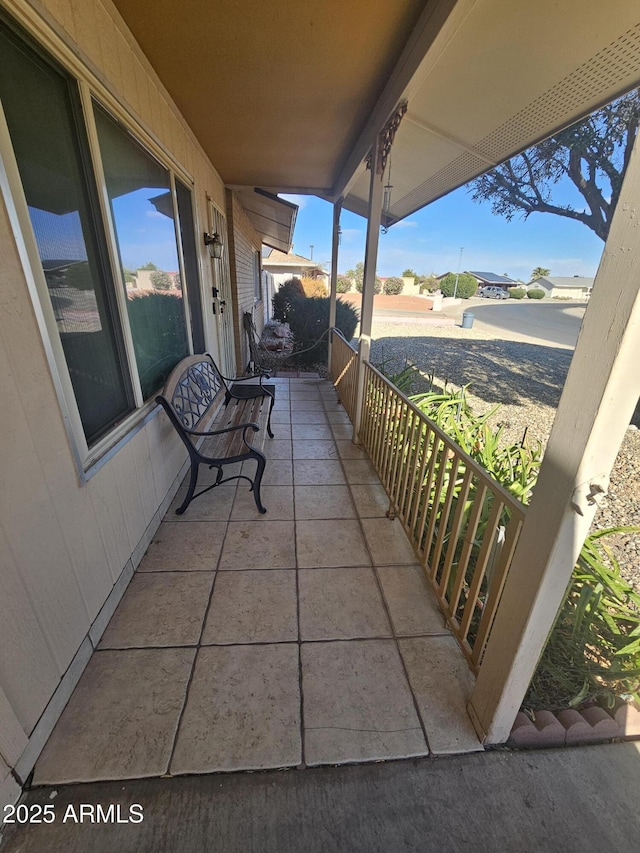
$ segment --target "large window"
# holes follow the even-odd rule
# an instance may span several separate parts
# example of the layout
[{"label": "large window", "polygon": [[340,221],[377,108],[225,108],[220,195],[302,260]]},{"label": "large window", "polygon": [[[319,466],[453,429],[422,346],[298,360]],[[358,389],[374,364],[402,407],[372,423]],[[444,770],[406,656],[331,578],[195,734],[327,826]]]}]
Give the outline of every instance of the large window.
[{"label": "large window", "polygon": [[[77,81],[38,48],[29,46],[13,29],[0,23],[0,100],[6,121],[47,289],[49,333],[58,335],[64,360],[57,368],[68,373],[74,400],[66,402],[77,409],[82,431],[82,464],[94,461],[90,450],[120,423],[160,389],[172,367],[191,350],[185,294],[191,294],[199,348],[204,346],[198,300],[198,270],[190,190],[183,181],[178,184],[175,175],[99,104],[93,101],[94,130],[85,128]],[[95,173],[90,155],[90,138],[96,140],[93,145]]]},{"label": "large window", "polygon": [[143,398],[147,399],[161,386],[175,364],[189,352],[181,279],[176,241],[174,205],[169,171],[153,158],[113,119],[98,104],[93,105],[104,173],[123,277],[126,281],[128,315]]},{"label": "large window", "polygon": [[95,227],[95,190],[85,169],[86,142],[75,120],[78,110],[73,91],[67,78],[7,34],[0,33],[0,95],[18,166],[48,290],[87,442],[91,443],[132,409],[132,398],[125,374],[122,343],[110,302],[104,246],[99,245],[101,230]]}]

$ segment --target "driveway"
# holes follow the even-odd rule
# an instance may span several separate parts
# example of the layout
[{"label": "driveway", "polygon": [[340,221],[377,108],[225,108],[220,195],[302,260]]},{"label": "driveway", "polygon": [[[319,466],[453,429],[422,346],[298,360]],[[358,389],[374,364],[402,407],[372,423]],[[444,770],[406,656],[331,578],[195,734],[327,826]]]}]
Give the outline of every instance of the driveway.
[{"label": "driveway", "polygon": [[457,322],[461,322],[463,312],[471,311],[475,316],[474,325],[493,335],[507,340],[534,343],[543,343],[550,346],[574,349],[577,340],[586,306],[584,302],[520,301],[513,300],[501,301],[487,300],[476,297],[463,301],[462,305],[446,309],[444,313],[455,318]]}]

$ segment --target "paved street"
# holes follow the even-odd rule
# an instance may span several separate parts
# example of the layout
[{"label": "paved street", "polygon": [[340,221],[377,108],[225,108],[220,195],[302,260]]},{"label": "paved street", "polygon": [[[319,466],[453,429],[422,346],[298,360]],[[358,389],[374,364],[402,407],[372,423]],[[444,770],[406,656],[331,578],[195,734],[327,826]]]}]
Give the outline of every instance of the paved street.
[{"label": "paved street", "polygon": [[445,309],[444,313],[455,318],[457,322],[461,322],[463,312],[471,311],[475,316],[474,325],[494,336],[508,340],[528,342],[543,342],[547,345],[574,349],[586,308],[585,303],[575,302],[533,301],[529,300],[517,301],[513,300],[499,301],[475,297],[464,301],[462,305]]}]

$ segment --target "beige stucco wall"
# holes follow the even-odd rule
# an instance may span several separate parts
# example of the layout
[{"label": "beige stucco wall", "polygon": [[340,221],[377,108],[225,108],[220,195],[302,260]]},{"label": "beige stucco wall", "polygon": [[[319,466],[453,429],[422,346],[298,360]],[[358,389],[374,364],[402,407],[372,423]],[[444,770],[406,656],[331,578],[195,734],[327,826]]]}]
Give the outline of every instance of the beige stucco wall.
[{"label": "beige stucco wall", "polygon": [[[160,520],[159,510],[175,489],[186,455],[164,416],[156,411],[84,485],[80,483],[27,283],[27,275],[8,216],[10,200],[0,196],[0,382],[0,416],[2,488],[0,492],[0,804],[16,787],[6,769],[16,765],[23,780],[29,771],[70,690],[86,662],[110,609],[114,607]],[[179,114],[108,0],[43,0],[42,4],[0,0],[1,5],[17,15],[45,46],[66,44],[89,72],[98,94],[106,90],[129,112],[134,126],[145,128],[174,161],[193,177],[198,227],[207,220],[208,195],[224,210],[225,199],[222,181],[180,119]],[[210,292],[211,265],[202,245],[201,270],[203,292]],[[216,353],[215,322],[205,314],[209,350]],[[99,622],[94,621],[109,598]]]}]

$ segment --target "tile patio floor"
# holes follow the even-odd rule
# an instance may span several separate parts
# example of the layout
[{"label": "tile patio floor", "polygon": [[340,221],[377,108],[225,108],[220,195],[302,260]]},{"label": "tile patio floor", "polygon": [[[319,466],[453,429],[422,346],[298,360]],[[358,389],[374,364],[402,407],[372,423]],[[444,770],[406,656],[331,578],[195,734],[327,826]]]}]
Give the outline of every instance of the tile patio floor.
[{"label": "tile patio floor", "polygon": [[265,442],[269,460],[262,486],[267,515],[258,515],[246,481],[225,485],[196,500],[181,518],[174,514],[183,486],[154,538],[36,766],[34,785],[365,761],[479,750],[480,746],[465,710],[473,678],[441,615],[401,527],[384,516],[389,504],[365,453],[350,442],[351,426],[329,382],[306,379],[276,380],[275,439]]}]

